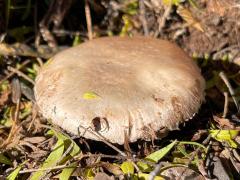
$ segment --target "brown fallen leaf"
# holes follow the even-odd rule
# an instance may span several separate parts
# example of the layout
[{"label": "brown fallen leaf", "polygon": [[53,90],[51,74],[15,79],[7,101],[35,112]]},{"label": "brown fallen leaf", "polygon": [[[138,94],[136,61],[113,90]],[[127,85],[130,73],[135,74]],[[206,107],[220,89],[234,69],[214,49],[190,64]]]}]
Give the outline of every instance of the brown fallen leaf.
[{"label": "brown fallen leaf", "polygon": [[42,142],[46,140],[46,137],[40,136],[38,137],[26,137],[23,139],[21,140],[23,141],[34,144],[37,144]]},{"label": "brown fallen leaf", "polygon": [[45,157],[50,153],[48,151],[42,150],[37,150],[39,151],[35,151],[28,155],[28,157],[35,159],[39,159],[40,158]]},{"label": "brown fallen leaf", "polygon": [[163,175],[167,178],[170,179],[177,179],[182,180],[186,179],[203,180],[205,179],[202,175],[196,172],[189,168],[185,167],[174,167],[167,169],[160,174]]},{"label": "brown fallen leaf", "polygon": [[197,141],[201,139],[203,135],[209,134],[208,133],[208,131],[206,130],[198,130],[193,136],[191,139],[191,141]]},{"label": "brown fallen leaf", "polygon": [[100,172],[96,174],[94,178],[94,180],[114,180],[114,177],[113,176],[109,176],[105,173],[102,173]]},{"label": "brown fallen leaf", "polygon": [[100,162],[98,165],[102,167],[108,171],[109,172],[113,174],[118,176],[123,174],[123,173],[120,168],[119,166],[106,162]]},{"label": "brown fallen leaf", "polygon": [[179,5],[177,9],[177,12],[183,19],[184,20],[186,21],[188,25],[193,27],[198,30],[202,32],[204,32],[204,28],[203,30],[201,23],[198,20],[193,17],[191,12],[186,8],[183,8],[185,7]]},{"label": "brown fallen leaf", "polygon": [[234,129],[234,127],[233,123],[230,122],[229,119],[217,117],[218,116],[213,116],[214,121],[216,121],[222,128],[233,129]]}]

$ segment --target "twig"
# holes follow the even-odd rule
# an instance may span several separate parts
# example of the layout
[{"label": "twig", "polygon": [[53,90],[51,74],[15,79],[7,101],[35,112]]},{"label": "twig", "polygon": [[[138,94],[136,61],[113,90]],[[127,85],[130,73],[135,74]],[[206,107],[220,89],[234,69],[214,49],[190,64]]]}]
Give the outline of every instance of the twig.
[{"label": "twig", "polygon": [[[49,47],[51,47],[53,52],[59,51],[58,50],[58,46],[57,41],[51,32],[50,29],[58,29],[62,23],[63,20],[66,15],[66,14],[71,6],[73,1],[71,0],[66,1],[62,0],[52,0],[54,1],[50,1],[50,4],[47,11],[42,19],[39,24],[40,30],[41,35],[43,38],[47,43]],[[36,46],[37,48],[40,42],[40,34],[38,34],[38,35],[35,42]]]},{"label": "twig", "polygon": [[126,154],[116,147],[110,143],[109,143],[107,139],[97,132],[94,131],[90,128],[86,128],[80,125],[78,126],[84,129],[84,130],[90,133],[98,138],[110,147],[119,153],[123,156],[128,156]]},{"label": "twig", "polygon": [[[1,81],[0,79],[0,85],[2,85],[2,83],[11,77],[15,74],[15,72],[11,72],[5,76]],[[25,66],[32,61],[29,60],[29,59],[25,61],[17,68],[15,69],[19,70]]]},{"label": "twig", "polygon": [[12,72],[17,74],[18,76],[22,77],[28,81],[32,84],[35,85],[35,82],[30,78],[26,75],[17,69],[12,67],[8,66],[8,70]]},{"label": "twig", "polygon": [[221,117],[226,118],[228,110],[229,100],[228,93],[226,92],[224,92],[225,102],[224,103],[224,107],[223,116]]},{"label": "twig", "polygon": [[14,112],[11,118],[12,118],[13,122],[12,126],[7,139],[3,143],[0,147],[1,148],[6,146],[13,141],[14,137],[15,137],[16,133],[19,129],[20,128],[19,123],[19,113],[20,107],[21,95],[21,91],[20,84],[18,79],[13,79],[12,84],[12,100],[15,105],[15,107]]},{"label": "twig", "polygon": [[[232,164],[237,172],[240,173],[240,169],[237,162],[236,161],[236,154],[238,158],[239,156],[236,150],[235,150],[235,154],[232,153],[234,153],[234,152],[229,149],[231,148],[226,148],[224,149],[228,149],[227,150],[229,154],[229,158]],[[235,157],[232,156],[234,155]]]},{"label": "twig", "polygon": [[32,119],[27,130],[29,132],[31,128],[37,117],[38,111],[37,112],[37,107],[36,103],[33,103],[32,112]]},{"label": "twig", "polygon": [[[57,170],[65,168],[72,168],[81,167],[79,166],[72,166],[68,164],[63,164],[65,165],[59,165],[52,167],[46,168],[30,169],[22,170],[18,173],[21,174],[34,172],[41,171],[46,171]],[[118,156],[120,155],[116,156],[112,155],[96,154],[84,154],[86,155],[81,155],[81,158],[77,160],[80,160],[87,157],[95,157],[108,158],[124,160],[130,159],[128,157],[124,156]],[[133,160],[138,161],[140,161],[145,162],[142,159],[134,158]],[[151,162],[147,162],[148,164]]]},{"label": "twig", "polygon": [[88,157],[92,158],[91,157],[109,158],[111,159],[126,160],[131,160],[133,162],[141,162],[146,164],[150,166],[156,166],[156,163],[142,159],[141,159],[134,157],[130,157],[119,155],[113,155],[97,154],[89,154],[91,153],[83,155],[81,153],[81,157],[80,158],[76,158],[76,160],[80,160],[84,158]]},{"label": "twig", "polygon": [[[188,163],[187,161],[186,165],[188,168],[189,166],[194,159],[196,155],[198,155],[201,151],[201,147],[198,147],[191,155],[189,158]],[[211,135],[210,135],[201,143],[204,145],[208,144],[211,139]],[[182,177],[180,176],[187,170],[184,170],[178,178],[179,179],[175,179],[178,180]]]},{"label": "twig", "polygon": [[238,52],[239,46],[240,45],[233,45],[225,48],[223,48],[225,47],[221,48],[222,49],[213,54],[212,58],[215,60],[216,58],[217,60],[219,56],[225,54],[223,53],[228,53],[226,52],[230,51],[234,49],[237,49]]},{"label": "twig", "polygon": [[41,58],[39,57],[37,57],[36,60],[40,66],[41,67],[42,67],[44,63],[43,62]]},{"label": "twig", "polygon": [[1,44],[4,40],[7,34],[8,33],[2,33],[0,36],[0,42]]},{"label": "twig", "polygon": [[85,0],[85,13],[87,25],[88,35],[89,40],[92,40],[93,39],[92,24],[91,16],[90,11],[88,0]]},{"label": "twig", "polygon": [[60,165],[52,167],[46,168],[31,169],[28,169],[19,171],[19,174],[29,173],[33,172],[42,171],[48,171],[61,169],[66,168],[74,168],[79,166],[73,166],[66,164],[63,165]]},{"label": "twig", "polygon": [[145,14],[145,9],[144,0],[139,0],[139,5],[140,15],[140,19],[142,23],[144,34],[146,36],[150,35],[149,34],[148,25],[147,27],[147,22]]},{"label": "twig", "polygon": [[158,19],[159,26],[157,31],[155,32],[154,37],[158,37],[158,36],[162,31],[162,30],[166,23],[167,19],[168,18],[170,14],[172,9],[172,5],[168,5],[170,6],[166,6],[168,7],[166,8],[164,13],[162,17],[160,16]]},{"label": "twig", "polygon": [[175,40],[176,40],[185,33],[186,33],[186,28],[182,28],[180,29],[179,29],[174,33],[173,38]]},{"label": "twig", "polygon": [[[235,158],[239,163],[240,161],[240,156],[237,151],[238,150],[232,149],[232,152]],[[229,150],[229,149],[228,148],[228,150]]]},{"label": "twig", "polygon": [[53,32],[55,34],[58,36],[67,36],[65,35],[72,36],[79,36],[80,35],[86,37],[86,33],[85,33],[78,31],[71,31],[63,29],[54,29]]},{"label": "twig", "polygon": [[154,180],[154,179],[158,174],[159,173],[162,166],[161,162],[159,163],[155,166],[155,167],[153,171],[151,171],[151,173],[149,175],[149,180]]},{"label": "twig", "polygon": [[132,161],[133,165],[138,173],[141,173],[141,170],[140,169],[134,161]]},{"label": "twig", "polygon": [[219,75],[224,82],[228,89],[230,94],[231,95],[236,107],[238,112],[239,112],[239,105],[237,100],[235,96],[235,92],[230,83],[227,77],[224,72],[220,72]]},{"label": "twig", "polygon": [[199,171],[205,179],[206,180],[211,180],[208,176],[208,175],[204,166],[204,164],[203,160],[198,160],[198,169]]}]

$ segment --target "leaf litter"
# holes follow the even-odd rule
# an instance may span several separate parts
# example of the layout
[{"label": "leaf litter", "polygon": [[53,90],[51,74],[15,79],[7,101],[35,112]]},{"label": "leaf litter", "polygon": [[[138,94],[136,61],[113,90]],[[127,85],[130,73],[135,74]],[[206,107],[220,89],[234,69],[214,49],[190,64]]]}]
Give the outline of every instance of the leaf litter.
[{"label": "leaf litter", "polygon": [[[180,126],[181,131],[170,132],[168,137],[151,142],[145,142],[139,141],[132,144],[127,143],[126,148],[112,144],[120,152],[124,152],[124,156],[105,144],[70,135],[55,127],[38,112],[31,94],[33,79],[36,75],[37,69],[55,53],[50,46],[45,45],[33,48],[31,39],[33,35],[31,31],[20,32],[19,23],[13,24],[11,17],[17,18],[13,10],[7,9],[9,14],[6,25],[14,32],[2,37],[0,45],[4,50],[0,49],[0,142],[0,178],[13,179],[23,176],[30,179],[51,178],[67,179],[81,177],[89,179],[100,179],[104,177],[108,179],[118,178],[149,179],[162,179],[169,176],[169,172],[180,179],[196,173],[199,178],[211,179],[217,177],[222,177],[239,179],[240,167],[239,145],[240,141],[239,133],[240,115],[235,106],[239,102],[240,88],[238,60],[240,56],[238,44],[239,26],[235,21],[240,15],[237,11],[239,5],[237,1],[232,0],[227,3],[223,1],[173,1],[173,5],[165,0],[162,4],[157,1],[148,1],[144,0],[141,15],[145,15],[145,31],[158,37],[175,41],[190,55],[195,55],[196,61],[202,69],[202,72],[206,79],[208,86],[206,90],[206,102],[194,120]],[[135,35],[143,32],[143,26],[138,13],[138,1],[127,1],[123,3],[115,2],[103,3],[91,2],[92,19],[97,19],[94,13],[100,17],[95,23],[94,33],[101,35]],[[64,29],[62,35],[66,38],[59,38],[49,26],[52,35],[59,44],[72,45],[71,36],[86,40],[86,31],[82,30],[75,31],[72,23],[72,32]],[[83,98],[88,100],[100,98],[96,93],[90,91],[83,94]],[[28,12],[34,9],[34,4],[16,4],[12,7],[22,6]],[[23,13],[25,21],[32,22],[29,13]],[[43,40],[47,39],[47,44],[51,43],[45,28]],[[219,72],[224,72],[228,81],[222,81]],[[54,13],[45,12],[51,20],[55,18]],[[30,41],[17,42],[20,38],[28,37]],[[68,15],[64,13],[56,15],[61,18]],[[75,11],[71,9],[70,14],[74,15]],[[2,21],[0,12],[0,26]],[[17,47],[14,43],[20,43]],[[225,98],[226,92],[229,98]],[[83,26],[78,24],[77,27]]]}]

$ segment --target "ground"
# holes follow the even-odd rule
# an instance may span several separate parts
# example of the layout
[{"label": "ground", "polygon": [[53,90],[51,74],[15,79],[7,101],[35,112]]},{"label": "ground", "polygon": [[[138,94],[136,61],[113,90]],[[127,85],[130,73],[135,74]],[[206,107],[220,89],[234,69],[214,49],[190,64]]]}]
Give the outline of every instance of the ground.
[{"label": "ground", "polygon": [[[240,179],[240,163],[239,148],[240,138],[238,134],[240,129],[239,110],[240,77],[239,73],[240,53],[240,25],[238,21],[240,14],[240,2],[236,0],[182,0],[139,0],[107,1],[109,0],[85,1],[70,0],[34,1],[13,0],[0,2],[0,177],[12,179],[51,179],[55,178],[70,179],[88,178],[93,179],[120,179],[141,178],[146,179],[150,177],[158,179]],[[150,142],[140,141],[122,146],[105,142],[97,142],[73,136],[52,124],[39,113],[33,94],[34,81],[39,69],[48,59],[61,50],[98,37],[111,35],[120,36],[130,36],[143,35],[171,41],[176,43],[197,62],[206,81],[206,99],[197,115],[191,120],[180,126],[180,130],[171,132],[163,139]]]}]

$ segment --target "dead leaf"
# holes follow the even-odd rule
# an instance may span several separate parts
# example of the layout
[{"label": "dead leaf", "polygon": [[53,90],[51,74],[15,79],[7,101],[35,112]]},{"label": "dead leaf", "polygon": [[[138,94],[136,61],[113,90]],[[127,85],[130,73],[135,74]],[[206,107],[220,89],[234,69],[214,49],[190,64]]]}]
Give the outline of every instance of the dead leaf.
[{"label": "dead leaf", "polygon": [[106,162],[101,162],[100,161],[99,166],[101,166],[109,172],[113,174],[118,176],[122,174],[123,174],[123,173],[120,168],[119,166]]},{"label": "dead leaf", "polygon": [[39,137],[25,137],[22,141],[28,142],[33,144],[37,144],[42,142],[46,140],[46,137],[41,136]]},{"label": "dead leaf", "polygon": [[105,173],[102,173],[100,172],[96,174],[94,178],[94,180],[114,180],[114,177],[113,176],[109,176]]},{"label": "dead leaf", "polygon": [[34,159],[38,159],[44,157],[45,157],[50,153],[47,151],[41,150],[37,149],[39,150],[32,152],[34,153],[32,153],[27,156],[30,157]]},{"label": "dead leaf", "polygon": [[205,130],[197,130],[199,131],[195,133],[191,139],[191,141],[197,141],[201,139],[203,135],[206,135],[207,133],[207,131]]},{"label": "dead leaf", "polygon": [[[173,168],[169,168],[162,172],[161,175],[163,175],[168,178],[171,179],[189,179],[202,180],[206,179],[202,175],[196,172],[189,168],[183,167],[171,167]],[[181,178],[177,178],[180,176],[181,176]]]},{"label": "dead leaf", "polygon": [[234,125],[229,121],[229,119],[224,118],[220,118],[216,116],[213,116],[214,121],[215,121],[223,128],[234,129]]},{"label": "dead leaf", "polygon": [[178,6],[177,12],[183,19],[184,20],[186,21],[188,25],[193,27],[198,30],[202,32],[204,32],[204,30],[201,25],[199,21],[193,17],[191,12],[187,9],[181,6]]}]

